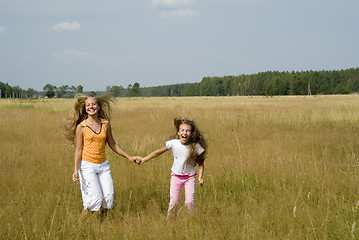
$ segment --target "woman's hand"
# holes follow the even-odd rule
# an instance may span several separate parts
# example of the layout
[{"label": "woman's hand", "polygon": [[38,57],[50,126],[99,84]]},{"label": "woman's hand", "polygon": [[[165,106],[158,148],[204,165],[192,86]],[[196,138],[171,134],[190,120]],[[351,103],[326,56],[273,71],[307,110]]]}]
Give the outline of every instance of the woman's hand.
[{"label": "woman's hand", "polygon": [[78,182],[79,180],[78,172],[76,170],[72,175],[72,179],[74,182]]}]

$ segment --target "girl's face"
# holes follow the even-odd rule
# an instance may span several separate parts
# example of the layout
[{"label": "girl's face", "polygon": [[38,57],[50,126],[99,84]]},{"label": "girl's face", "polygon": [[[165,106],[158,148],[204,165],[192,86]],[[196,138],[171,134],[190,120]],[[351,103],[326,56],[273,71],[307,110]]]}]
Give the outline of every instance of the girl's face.
[{"label": "girl's face", "polygon": [[96,98],[92,97],[91,97],[87,99],[86,99],[85,103],[85,107],[87,114],[92,116],[98,114],[98,112],[100,109],[100,107],[98,103],[97,102]]},{"label": "girl's face", "polygon": [[185,145],[188,144],[192,131],[192,129],[190,125],[186,124],[181,124],[179,128],[179,131],[177,133],[179,137],[181,144]]}]

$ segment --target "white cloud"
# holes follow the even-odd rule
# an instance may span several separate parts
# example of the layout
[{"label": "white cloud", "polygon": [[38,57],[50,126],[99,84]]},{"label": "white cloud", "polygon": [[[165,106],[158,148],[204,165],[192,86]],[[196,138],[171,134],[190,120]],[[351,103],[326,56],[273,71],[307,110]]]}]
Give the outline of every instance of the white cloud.
[{"label": "white cloud", "polygon": [[162,11],[160,14],[161,17],[171,18],[182,17],[193,17],[198,15],[200,14],[195,11],[194,11],[191,9],[186,9],[182,10],[178,10],[166,11]]},{"label": "white cloud", "polygon": [[5,34],[7,32],[5,28],[0,26],[0,34]]},{"label": "white cloud", "polygon": [[80,29],[81,29],[82,26],[77,22],[75,21],[71,22],[73,23],[65,22],[61,22],[58,24],[54,25],[51,29],[54,31],[76,31]]},{"label": "white cloud", "polygon": [[192,0],[152,0],[152,5],[156,7],[160,7],[175,8],[186,6],[190,5],[192,2]]}]

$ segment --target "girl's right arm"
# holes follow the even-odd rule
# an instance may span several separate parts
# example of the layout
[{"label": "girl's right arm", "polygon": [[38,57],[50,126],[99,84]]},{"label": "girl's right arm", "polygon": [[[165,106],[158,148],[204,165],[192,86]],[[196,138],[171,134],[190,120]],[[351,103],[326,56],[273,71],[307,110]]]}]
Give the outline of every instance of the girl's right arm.
[{"label": "girl's right arm", "polygon": [[163,147],[154,151],[148,155],[146,157],[142,158],[141,164],[142,164],[147,161],[160,155],[168,150],[166,146]]},{"label": "girl's right arm", "polygon": [[72,179],[76,182],[79,181],[78,171],[82,155],[83,141],[83,128],[80,124],[76,127],[75,140],[75,145],[74,164],[74,171],[72,175]]}]

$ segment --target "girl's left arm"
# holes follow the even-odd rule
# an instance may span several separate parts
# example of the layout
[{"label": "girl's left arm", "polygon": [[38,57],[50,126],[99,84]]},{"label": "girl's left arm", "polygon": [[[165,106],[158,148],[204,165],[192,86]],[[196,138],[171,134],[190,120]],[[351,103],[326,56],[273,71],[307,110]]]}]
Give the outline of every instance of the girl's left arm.
[{"label": "girl's left arm", "polygon": [[198,184],[199,186],[203,186],[204,182],[203,178],[204,168],[204,163],[200,163],[202,164],[199,164],[198,175]]},{"label": "girl's left arm", "polygon": [[204,168],[204,153],[202,154],[197,158],[201,158],[199,162],[198,163],[199,168],[198,169],[198,184],[199,186],[203,186],[204,182],[203,178]]},{"label": "girl's left arm", "polygon": [[108,122],[106,126],[107,128],[107,142],[109,146],[113,151],[122,156],[126,158],[130,161],[132,162],[141,161],[141,157],[137,156],[132,156],[130,155],[119,146],[115,141],[113,137],[110,123]]}]

